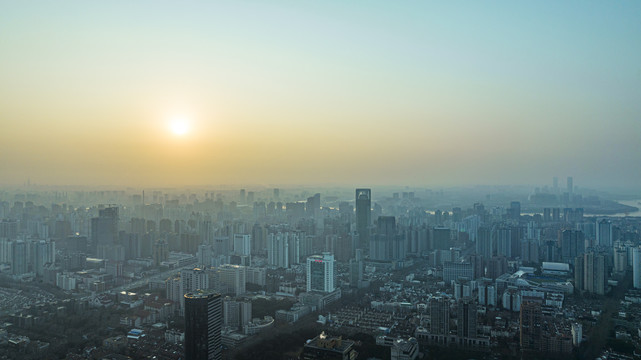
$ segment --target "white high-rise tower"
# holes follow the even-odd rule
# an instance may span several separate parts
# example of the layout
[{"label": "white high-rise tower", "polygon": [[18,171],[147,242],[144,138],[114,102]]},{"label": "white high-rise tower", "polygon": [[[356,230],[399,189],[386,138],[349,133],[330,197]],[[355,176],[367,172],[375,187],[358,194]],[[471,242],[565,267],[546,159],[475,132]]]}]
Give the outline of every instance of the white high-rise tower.
[{"label": "white high-rise tower", "polygon": [[327,252],[325,252],[321,255],[314,255],[307,258],[307,292],[313,291],[324,292],[328,293],[334,291],[334,269],[335,263],[334,256]]}]

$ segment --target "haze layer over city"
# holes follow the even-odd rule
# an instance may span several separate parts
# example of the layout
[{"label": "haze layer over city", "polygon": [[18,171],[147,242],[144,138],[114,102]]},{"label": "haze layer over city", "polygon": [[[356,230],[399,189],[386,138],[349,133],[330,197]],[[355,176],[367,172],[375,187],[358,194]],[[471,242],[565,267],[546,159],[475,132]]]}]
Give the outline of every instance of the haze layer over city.
[{"label": "haze layer over city", "polygon": [[386,2],[320,3],[199,1],[184,5],[167,1],[111,2],[58,2],[5,3],[1,12],[0,105],[3,125],[0,140],[4,184],[21,184],[28,178],[39,184],[68,185],[172,186],[222,184],[341,184],[404,185],[543,184],[553,176],[578,176],[588,185],[639,189],[640,167],[641,62],[639,4],[632,2],[615,3],[550,2],[522,4],[505,1],[485,3],[452,2],[391,4]]},{"label": "haze layer over city", "polygon": [[641,2],[380,2],[212,1],[0,2],[0,359],[511,359],[566,358],[637,359],[641,353]]}]

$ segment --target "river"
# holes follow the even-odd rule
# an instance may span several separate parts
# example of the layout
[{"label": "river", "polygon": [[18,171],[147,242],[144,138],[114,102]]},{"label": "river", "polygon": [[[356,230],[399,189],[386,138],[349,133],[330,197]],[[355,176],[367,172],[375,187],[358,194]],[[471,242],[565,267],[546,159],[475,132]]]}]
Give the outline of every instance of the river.
[{"label": "river", "polygon": [[619,213],[608,215],[600,215],[598,214],[594,215],[590,214],[590,216],[605,216],[622,217],[626,216],[641,217],[641,199],[638,199],[634,200],[617,200],[618,203],[625,205],[636,207],[638,210],[634,212],[628,213]]}]

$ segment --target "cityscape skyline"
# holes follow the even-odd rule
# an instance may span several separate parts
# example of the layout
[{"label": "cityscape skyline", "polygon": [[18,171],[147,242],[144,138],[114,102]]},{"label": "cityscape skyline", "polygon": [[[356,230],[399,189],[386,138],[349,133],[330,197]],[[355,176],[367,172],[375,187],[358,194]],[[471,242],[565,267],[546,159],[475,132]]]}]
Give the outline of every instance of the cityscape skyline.
[{"label": "cityscape skyline", "polygon": [[590,358],[613,351],[608,347],[619,344],[616,354],[630,354],[637,345],[641,275],[639,199],[617,202],[605,194],[583,188],[579,179],[567,178],[565,186],[557,179],[527,196],[509,189],[482,188],[477,191],[401,191],[378,193],[370,188],[351,188],[345,200],[343,190],[315,191],[280,188],[194,191],[83,190],[55,191],[37,188],[0,191],[0,300],[5,304],[0,331],[0,349],[13,358],[89,358],[123,356],[127,358],[158,356],[217,359],[265,359],[371,358],[371,354],[388,352],[391,359],[426,359],[441,351],[453,352],[448,358],[490,357],[527,358],[564,356]]},{"label": "cityscape skyline", "polygon": [[633,2],[613,4],[576,2],[524,4],[500,1],[487,4],[388,3],[306,4],[285,1],[269,4],[227,2],[179,4],[169,2],[95,3],[6,3],[0,16],[0,30],[4,34],[0,49],[0,102],[3,130],[0,134],[0,162],[4,173],[0,185],[15,185],[30,180],[47,185],[176,186],[206,184],[345,184],[435,186],[542,183],[554,175],[571,174],[590,187],[639,188],[641,153],[641,103],[641,49],[636,45],[641,31],[641,5]]}]

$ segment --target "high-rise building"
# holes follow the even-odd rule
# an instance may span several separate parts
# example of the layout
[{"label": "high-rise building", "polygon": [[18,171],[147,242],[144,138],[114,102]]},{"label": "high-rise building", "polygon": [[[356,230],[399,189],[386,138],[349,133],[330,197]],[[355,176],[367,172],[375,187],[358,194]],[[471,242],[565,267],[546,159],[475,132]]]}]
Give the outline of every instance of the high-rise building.
[{"label": "high-rise building", "polygon": [[243,300],[233,299],[227,296],[223,301],[223,324],[226,326],[241,328],[250,323],[252,319],[252,303],[248,300]]},{"label": "high-rise building", "polygon": [[5,238],[11,240],[15,239],[17,237],[18,229],[18,221],[16,220],[15,220],[4,219],[0,220],[0,238]]},{"label": "high-rise building", "polygon": [[641,288],[641,248],[637,247],[635,248],[634,248],[632,253],[633,273],[633,286],[638,289]]},{"label": "high-rise building", "polygon": [[320,213],[321,203],[321,197],[320,193],[316,193],[314,196],[310,197],[307,199],[306,208],[306,212],[308,217],[316,218],[318,217]]},{"label": "high-rise building", "polygon": [[314,255],[307,258],[307,292],[315,291],[328,293],[335,290],[334,281],[334,269],[335,263],[334,256],[327,252],[326,252],[321,255]]},{"label": "high-rise building", "polygon": [[374,237],[370,241],[370,258],[374,260],[400,260],[404,258],[405,252],[404,244],[397,234],[395,216],[380,216],[377,221],[377,231]]},{"label": "high-rise building", "polygon": [[481,255],[486,259],[490,259],[494,254],[493,238],[492,237],[490,228],[486,227],[479,227],[477,232],[476,249],[477,254]]},{"label": "high-rise building", "polygon": [[569,195],[573,194],[573,179],[570,175],[568,178],[567,176],[567,191]]},{"label": "high-rise building", "polygon": [[437,335],[449,335],[449,321],[450,317],[449,312],[449,299],[445,297],[433,297],[430,301],[430,334]]},{"label": "high-rise building", "polygon": [[33,270],[37,275],[42,276],[44,275],[44,270],[46,263],[55,263],[55,241],[51,240],[48,241],[42,240],[31,242],[31,247],[30,252]]},{"label": "high-rise building", "polygon": [[197,255],[196,253],[197,261],[197,266],[205,268],[211,266],[212,262],[212,246],[210,245],[202,244],[198,246]]},{"label": "high-rise building", "polygon": [[586,278],[584,273],[585,269],[584,261],[585,259],[584,255],[580,255],[575,258],[574,265],[574,279],[575,281],[574,286],[576,291],[581,291],[585,289],[584,279]]},{"label": "high-rise building", "polygon": [[496,239],[497,251],[497,255],[502,256],[509,258],[513,257],[512,240],[512,229],[508,227],[501,227],[495,230],[494,235]]},{"label": "high-rise building", "polygon": [[184,293],[182,289],[182,281],[180,276],[173,276],[165,279],[166,291],[166,298],[175,302],[179,307],[183,306],[184,297]]},{"label": "high-rise building", "polygon": [[606,259],[605,255],[599,253],[589,252],[575,258],[575,289],[581,291],[585,291],[589,293],[594,293],[600,295],[605,295],[607,283],[607,274]]},{"label": "high-rise building", "polygon": [[464,298],[459,300],[457,305],[458,325],[458,329],[457,333],[458,337],[469,338],[477,338],[477,308],[476,304],[473,299],[469,298]]},{"label": "high-rise building", "polygon": [[233,245],[233,252],[237,255],[246,256],[250,256],[251,252],[251,234],[234,234]]},{"label": "high-rise building", "polygon": [[449,228],[443,227],[435,227],[432,231],[432,249],[441,250],[446,250],[451,247],[450,238],[450,234],[451,232]]},{"label": "high-rise building", "polygon": [[490,279],[495,279],[507,272],[507,264],[508,266],[507,259],[503,256],[495,256],[487,260],[487,265],[486,269],[487,273],[487,277],[492,278]]},{"label": "high-rise building", "polygon": [[99,216],[91,219],[91,234],[92,248],[93,252],[101,258],[113,259],[111,252],[111,250],[118,240],[118,207],[109,207],[104,209],[99,210]]},{"label": "high-rise building", "polygon": [[356,189],[355,201],[356,221],[356,230],[359,236],[359,248],[363,249],[367,249],[369,245],[369,228],[371,224],[371,189]]},{"label": "high-rise building", "polygon": [[227,293],[231,293],[236,296],[240,296],[246,292],[246,270],[245,266],[225,264],[218,267],[218,270],[220,286],[225,288]]},{"label": "high-rise building", "polygon": [[209,287],[209,274],[203,269],[198,268],[181,270],[181,281],[182,285],[183,293],[186,293],[192,291],[208,289]]},{"label": "high-rise building", "polygon": [[478,298],[479,304],[486,306],[490,306],[495,307],[497,306],[497,291],[495,286],[490,283],[481,283],[478,287]]},{"label": "high-rise building", "polygon": [[521,203],[517,201],[512,201],[510,207],[510,218],[511,218],[518,221],[520,219],[521,213]]},{"label": "high-rise building", "polygon": [[169,253],[167,241],[164,239],[158,239],[152,246],[152,256],[154,261],[154,265],[157,266],[168,259],[168,255]]},{"label": "high-rise building", "polygon": [[521,304],[520,313],[520,343],[522,351],[531,352],[536,352],[541,351],[543,319],[542,320],[543,315],[541,309],[541,303],[534,301],[525,301]]},{"label": "high-rise building", "polygon": [[258,255],[258,254],[262,255],[266,253],[267,247],[267,233],[266,228],[257,223],[252,226],[252,235],[251,244],[252,252],[251,250],[252,255]]},{"label": "high-rise building", "polygon": [[12,242],[11,252],[12,274],[17,275],[21,275],[27,273],[28,269],[27,254],[28,254],[27,243],[21,240],[17,240],[19,241]]},{"label": "high-rise building", "polygon": [[208,291],[200,291],[185,294],[184,298],[185,308],[185,360],[218,360],[222,359],[222,339],[221,335],[222,319],[222,302],[221,295]]},{"label": "high-rise building", "polygon": [[611,222],[607,218],[597,220],[596,226],[596,239],[597,245],[608,248],[613,246],[612,240],[613,235]]},{"label": "high-rise building", "polygon": [[276,266],[282,268],[289,268],[290,264],[289,253],[289,233],[283,233],[280,232],[276,233],[269,233],[267,237],[267,244],[268,264]]},{"label": "high-rise building", "polygon": [[[620,274],[624,274],[627,270],[629,260],[628,259],[628,248],[621,246],[614,248],[613,257],[613,272]],[[633,255],[632,253],[634,249],[632,249],[631,254]]]},{"label": "high-rise building", "polygon": [[572,262],[576,256],[584,252],[584,236],[582,231],[576,230],[563,230],[560,235],[561,255],[561,259],[565,262]]}]

